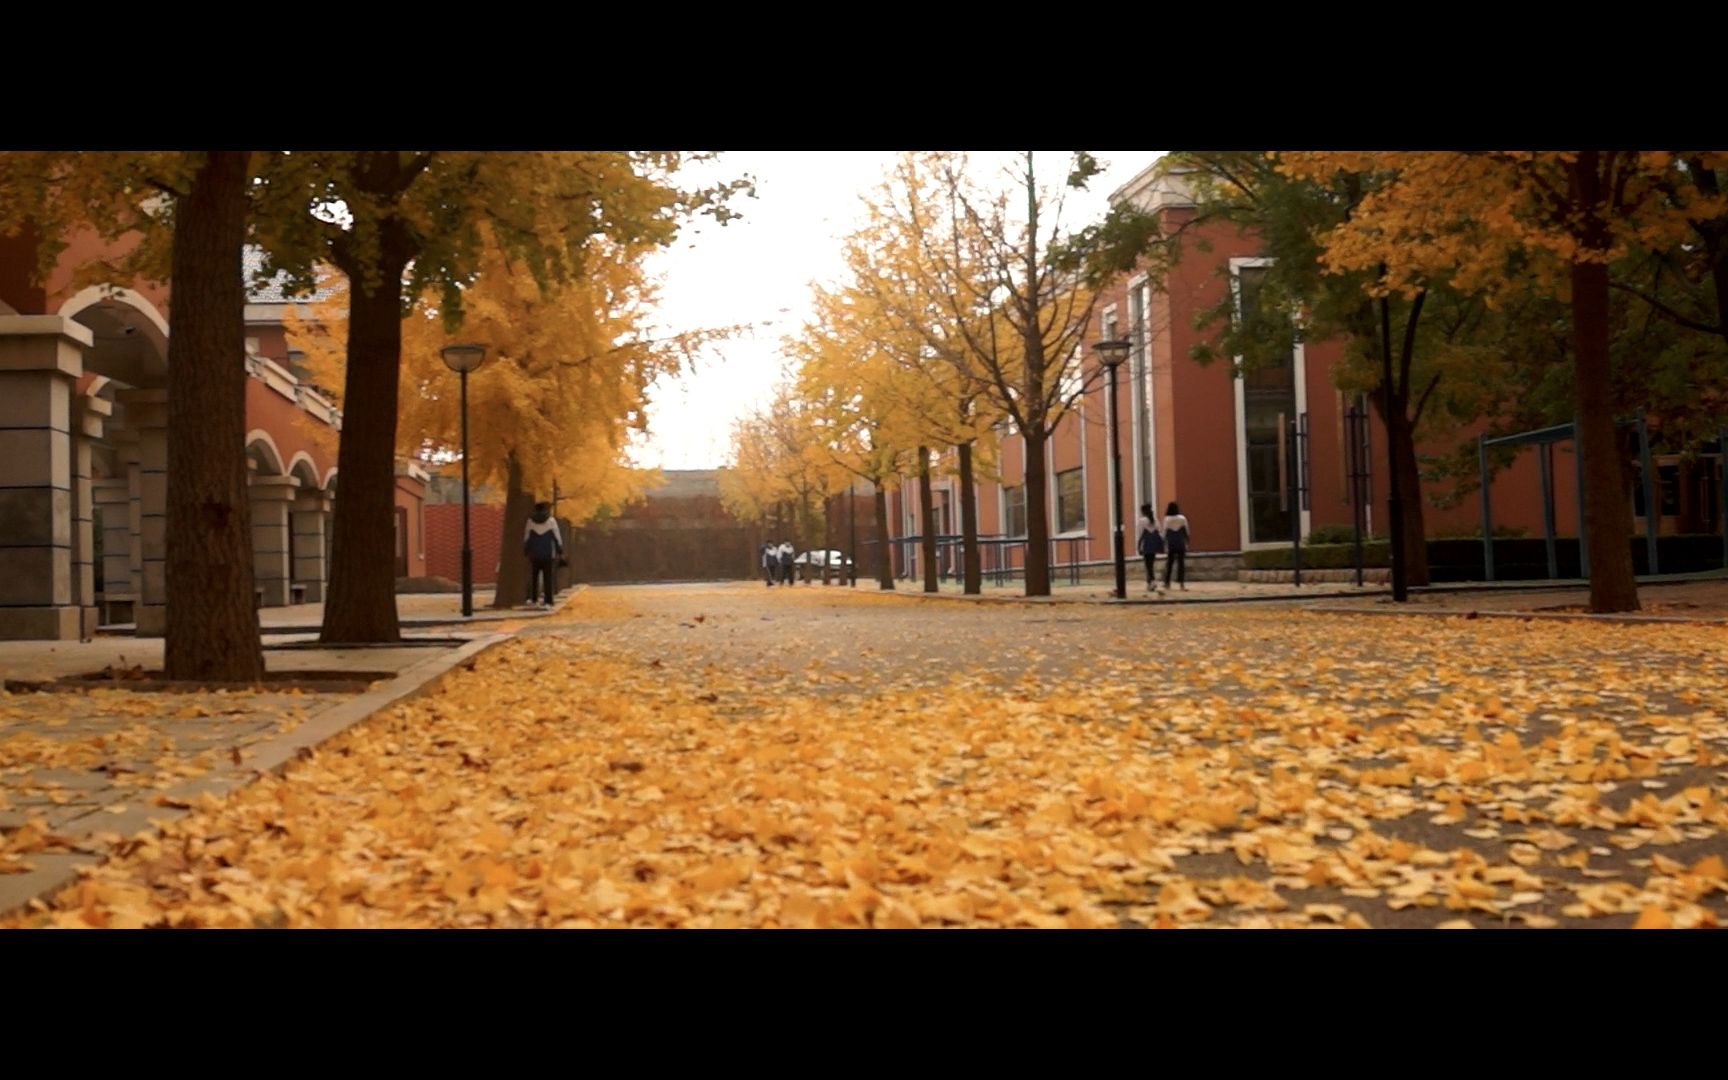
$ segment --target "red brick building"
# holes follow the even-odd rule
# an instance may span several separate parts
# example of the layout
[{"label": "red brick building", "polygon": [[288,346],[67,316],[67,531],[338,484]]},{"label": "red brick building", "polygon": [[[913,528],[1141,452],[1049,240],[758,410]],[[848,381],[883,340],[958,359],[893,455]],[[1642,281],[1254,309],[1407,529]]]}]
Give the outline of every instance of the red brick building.
[{"label": "red brick building", "polygon": [[[1056,564],[1105,564],[1111,559],[1111,462],[1105,381],[1092,347],[1098,340],[1129,338],[1133,350],[1117,375],[1127,553],[1132,561],[1139,505],[1151,502],[1160,514],[1175,500],[1192,523],[1191,577],[1236,577],[1243,551],[1291,545],[1292,523],[1282,432],[1289,421],[1305,416],[1308,435],[1308,506],[1297,511],[1303,537],[1324,525],[1349,525],[1353,518],[1346,462],[1345,414],[1352,404],[1331,380],[1341,349],[1336,340],[1296,343],[1285,365],[1236,378],[1227,359],[1201,366],[1189,352],[1210,330],[1195,329],[1195,318],[1268,264],[1255,239],[1222,222],[1195,228],[1167,278],[1155,284],[1141,271],[1111,285],[1101,300],[1084,341],[1081,376],[1087,387],[1047,444],[1048,514]],[[1003,427],[999,480],[978,484],[979,525],[987,573],[994,564],[1023,565],[1018,540],[1025,538],[1024,439]],[[1527,449],[1492,482],[1493,523],[1543,534],[1538,453]],[[1111,195],[1163,216],[1170,226],[1192,219],[1195,210],[1180,177],[1153,166]],[[1572,445],[1565,441],[1552,450],[1553,513],[1559,536],[1579,534]],[[1387,462],[1383,431],[1376,417],[1371,424],[1369,529],[1384,535]],[[1434,504],[1436,489],[1424,486],[1428,535],[1480,526],[1480,501],[1474,496],[1444,510]],[[939,534],[949,538],[959,532],[958,486],[951,454],[931,484]],[[908,477],[890,497],[890,528],[896,539],[919,535],[917,479]],[[895,556],[901,576],[917,576],[917,544],[898,541]],[[944,549],[940,560],[945,574],[957,567],[958,550]],[[1662,532],[1679,528],[1666,498]],[[1423,455],[1449,452],[1454,443],[1419,447]]]},{"label": "red brick building", "polygon": [[[170,285],[141,281],[128,288],[75,287],[76,268],[124,249],[86,232],[74,234],[45,281],[32,281],[37,241],[27,233],[0,239],[0,638],[74,638],[91,634],[101,625],[132,625],[140,635],[160,634],[165,624],[164,558],[167,486],[167,344],[171,326]],[[298,304],[305,316],[310,299],[286,297],[278,281],[254,285],[259,254],[248,251],[245,353],[234,358],[247,372],[245,453],[250,471],[254,569],[258,603],[270,607],[321,600],[328,575],[329,521],[338,484],[336,460],[341,414],[304,376],[285,339],[285,313]],[[426,475],[404,463],[397,482],[398,576],[425,574],[421,509]]]},{"label": "red brick building", "polygon": [[[461,581],[462,504],[458,501],[429,503],[425,508],[425,575],[455,582]],[[476,584],[490,585],[496,582],[500,563],[503,513],[502,503],[472,503],[470,507],[470,534],[473,579]]]}]

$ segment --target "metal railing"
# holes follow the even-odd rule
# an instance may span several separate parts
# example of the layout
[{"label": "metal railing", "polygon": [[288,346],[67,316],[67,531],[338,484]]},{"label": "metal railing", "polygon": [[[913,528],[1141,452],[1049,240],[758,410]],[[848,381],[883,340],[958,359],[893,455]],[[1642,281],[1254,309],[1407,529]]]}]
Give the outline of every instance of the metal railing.
[{"label": "metal railing", "polygon": [[[1005,585],[1024,576],[1028,539],[982,534],[978,539],[982,578],[996,585]],[[1080,556],[1088,537],[1062,537],[1048,539],[1050,555],[1049,565],[1053,584],[1064,574],[1069,585],[1080,585],[1082,566],[1087,565]],[[890,539],[888,546],[896,580],[922,580],[922,535],[913,535]],[[963,576],[963,538],[958,535],[937,535],[936,540],[936,562],[939,581],[960,580]],[[875,540],[861,540],[860,555],[869,554],[859,562],[874,568],[878,565]]]}]

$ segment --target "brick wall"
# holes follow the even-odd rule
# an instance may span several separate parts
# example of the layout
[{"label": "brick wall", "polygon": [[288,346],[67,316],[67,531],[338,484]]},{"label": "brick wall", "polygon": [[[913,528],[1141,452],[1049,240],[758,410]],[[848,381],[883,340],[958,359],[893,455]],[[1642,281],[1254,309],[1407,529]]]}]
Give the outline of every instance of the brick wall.
[{"label": "brick wall", "polygon": [[[426,552],[425,573],[457,582],[461,579],[462,505],[456,504],[428,504],[423,507]],[[499,504],[475,504],[470,506],[470,533],[473,552],[473,578],[476,583],[489,584],[495,582],[499,562],[503,506]]]}]

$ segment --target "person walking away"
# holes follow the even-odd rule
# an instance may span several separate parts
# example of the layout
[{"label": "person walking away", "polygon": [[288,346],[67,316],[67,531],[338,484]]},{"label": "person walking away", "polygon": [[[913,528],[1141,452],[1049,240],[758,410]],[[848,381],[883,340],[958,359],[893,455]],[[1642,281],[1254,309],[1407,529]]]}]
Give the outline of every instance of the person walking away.
[{"label": "person walking away", "polygon": [[765,541],[759,547],[759,561],[764,575],[766,587],[772,587],[775,583],[775,579],[777,567],[777,549],[771,542]]},{"label": "person walking away", "polygon": [[551,503],[537,502],[524,531],[524,554],[531,562],[530,603],[538,587],[543,581],[543,600],[539,607],[549,610],[552,606],[554,594],[553,576],[556,563],[563,556],[563,544],[558,524],[551,514]]},{"label": "person walking away", "polygon": [[1181,513],[1177,502],[1173,501],[1168,504],[1163,524],[1163,532],[1167,554],[1164,575],[1164,591],[1169,591],[1172,572],[1175,568],[1181,591],[1187,591],[1185,576],[1185,558],[1190,539],[1188,519]]},{"label": "person walking away", "polygon": [[788,540],[784,540],[778,548],[778,560],[783,583],[789,585],[795,584],[794,545]]},{"label": "person walking away", "polygon": [[1150,503],[1141,505],[1141,512],[1137,549],[1144,559],[1146,572],[1146,592],[1156,593],[1155,568],[1157,556],[1165,550],[1164,538]]}]

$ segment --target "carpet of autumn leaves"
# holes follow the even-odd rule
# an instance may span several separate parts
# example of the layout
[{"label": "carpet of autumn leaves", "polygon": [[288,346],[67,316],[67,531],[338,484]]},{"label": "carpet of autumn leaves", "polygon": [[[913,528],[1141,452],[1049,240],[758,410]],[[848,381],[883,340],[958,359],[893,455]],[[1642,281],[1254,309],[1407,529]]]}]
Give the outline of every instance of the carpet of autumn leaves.
[{"label": "carpet of autumn leaves", "polygon": [[140,834],[46,909],[12,915],[9,926],[682,926],[687,927],[1714,926],[1728,919],[1728,637],[1717,627],[1639,627],[1326,615],[1269,607],[1198,611],[1025,608],[737,588],[593,590],[550,625],[489,651],[430,694],[355,727],[286,772],[205,804],[157,837]]}]

